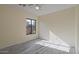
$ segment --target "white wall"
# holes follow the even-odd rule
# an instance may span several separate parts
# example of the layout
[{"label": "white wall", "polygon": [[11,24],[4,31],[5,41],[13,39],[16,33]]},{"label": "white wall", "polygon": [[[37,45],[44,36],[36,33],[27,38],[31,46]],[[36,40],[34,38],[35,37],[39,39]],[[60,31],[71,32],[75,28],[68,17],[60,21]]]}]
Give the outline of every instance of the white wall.
[{"label": "white wall", "polygon": [[0,5],[0,50],[2,48],[16,44],[21,43],[34,39],[38,37],[38,31],[36,34],[26,35],[25,21],[25,18],[29,18],[28,17],[36,19],[36,17],[31,14],[27,11],[19,7],[17,7],[14,5]]},{"label": "white wall", "polygon": [[77,19],[77,44],[78,54],[79,52],[79,4],[76,8],[76,13],[77,11],[76,15]]},{"label": "white wall", "polygon": [[[58,44],[61,44],[61,40],[62,41],[66,44],[70,46],[75,46],[75,33],[74,35],[75,31],[75,22],[74,24],[75,18],[75,8],[73,7],[74,8],[70,8],[63,10],[53,13],[45,15],[40,16],[39,19],[40,23],[39,21],[40,27],[39,25],[40,29],[40,34],[41,38],[54,41],[54,43],[57,43],[57,39],[58,41],[59,42],[58,38],[60,38],[60,43]],[[51,36],[53,38],[50,39],[50,35],[49,36],[50,31],[53,35],[54,36]],[[56,37],[57,37],[57,38],[56,39]],[[56,41],[55,42],[55,40],[56,40]]]}]

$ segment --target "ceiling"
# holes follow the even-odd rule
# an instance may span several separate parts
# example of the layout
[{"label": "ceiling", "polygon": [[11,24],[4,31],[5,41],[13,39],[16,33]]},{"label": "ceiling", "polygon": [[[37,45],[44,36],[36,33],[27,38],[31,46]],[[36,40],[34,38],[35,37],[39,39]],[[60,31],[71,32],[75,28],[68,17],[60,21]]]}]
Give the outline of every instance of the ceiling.
[{"label": "ceiling", "polygon": [[40,10],[37,10],[33,7],[29,7],[27,4],[25,7],[19,6],[22,8],[35,15],[40,16],[38,15],[43,15],[51,13],[65,9],[75,6],[75,4],[39,4],[40,6]]}]

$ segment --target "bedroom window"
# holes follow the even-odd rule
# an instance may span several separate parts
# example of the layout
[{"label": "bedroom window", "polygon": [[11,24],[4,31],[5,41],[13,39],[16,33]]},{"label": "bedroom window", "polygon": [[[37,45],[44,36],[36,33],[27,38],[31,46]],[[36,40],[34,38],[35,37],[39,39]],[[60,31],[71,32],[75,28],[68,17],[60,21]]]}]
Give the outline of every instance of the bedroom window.
[{"label": "bedroom window", "polygon": [[27,18],[26,23],[26,35],[33,34],[37,33],[36,32],[36,20],[34,19]]}]

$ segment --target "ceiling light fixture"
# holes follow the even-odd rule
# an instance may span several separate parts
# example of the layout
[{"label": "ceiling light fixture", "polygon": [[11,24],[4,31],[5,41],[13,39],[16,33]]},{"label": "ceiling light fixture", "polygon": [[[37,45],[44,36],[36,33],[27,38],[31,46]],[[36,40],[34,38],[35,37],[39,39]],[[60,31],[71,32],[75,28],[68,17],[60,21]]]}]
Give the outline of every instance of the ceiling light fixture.
[{"label": "ceiling light fixture", "polygon": [[41,8],[39,6],[35,6],[35,9],[38,10]]},{"label": "ceiling light fixture", "polygon": [[40,8],[41,7],[37,4],[27,4],[29,5],[23,4],[19,4],[19,5],[24,7],[28,6],[32,8],[36,8],[34,9],[39,10]]}]

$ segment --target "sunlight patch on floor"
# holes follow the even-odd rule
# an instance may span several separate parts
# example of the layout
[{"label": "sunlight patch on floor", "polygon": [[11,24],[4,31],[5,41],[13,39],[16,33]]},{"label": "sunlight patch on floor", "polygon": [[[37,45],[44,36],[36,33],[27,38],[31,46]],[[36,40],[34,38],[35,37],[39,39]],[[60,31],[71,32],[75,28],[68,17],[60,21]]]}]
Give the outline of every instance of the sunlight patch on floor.
[{"label": "sunlight patch on floor", "polygon": [[53,43],[58,45],[62,45],[65,46],[70,47],[69,44],[68,44],[64,41],[62,41],[64,40],[60,38],[51,31],[49,31],[49,41]]},{"label": "sunlight patch on floor", "polygon": [[51,48],[55,48],[55,49],[67,52],[69,52],[70,48],[70,47],[58,45],[45,41],[47,40],[42,40],[40,41],[35,43],[35,44],[39,44],[43,46]]},{"label": "sunlight patch on floor", "polygon": [[57,36],[50,31],[49,32],[49,40],[42,40],[35,43],[35,44],[39,44],[43,46],[45,46],[51,48],[55,48],[55,49],[67,52],[71,51],[70,50],[70,46],[65,42]]}]

